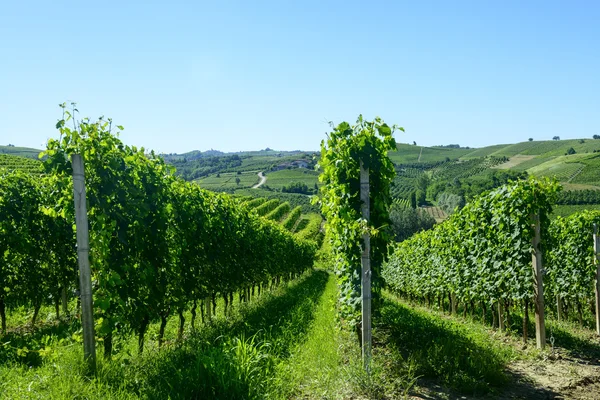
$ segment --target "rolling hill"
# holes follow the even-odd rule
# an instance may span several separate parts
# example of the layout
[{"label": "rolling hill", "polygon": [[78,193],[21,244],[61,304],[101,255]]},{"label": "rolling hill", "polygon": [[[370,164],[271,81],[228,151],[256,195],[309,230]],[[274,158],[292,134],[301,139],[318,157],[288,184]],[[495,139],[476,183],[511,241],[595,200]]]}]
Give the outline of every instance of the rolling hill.
[{"label": "rolling hill", "polygon": [[[567,191],[600,190],[600,140],[588,139],[531,141],[509,144],[501,144],[478,148],[460,147],[456,145],[427,147],[410,144],[398,143],[396,151],[389,154],[396,167],[397,176],[392,187],[392,197],[408,200],[412,192],[425,191],[426,205],[437,205],[437,196],[443,192],[455,193],[467,199],[485,190],[526,174],[541,177],[556,177]],[[234,153],[225,153],[215,150],[203,152],[197,150],[181,154],[163,154],[164,159],[176,168],[177,174],[187,180],[194,181],[206,189],[256,197],[276,198],[309,208],[308,195],[313,195],[320,184],[314,168],[318,160],[318,152],[308,151],[280,151],[267,149]],[[0,166],[36,172],[39,149],[10,146],[0,146]],[[583,203],[573,204],[575,196],[569,196],[560,213],[568,213],[568,207],[600,206],[600,195],[597,201],[582,195]],[[257,189],[250,189],[258,180],[257,172],[263,172],[267,178],[266,184]],[[307,188],[302,193],[281,193],[292,184]]]}]

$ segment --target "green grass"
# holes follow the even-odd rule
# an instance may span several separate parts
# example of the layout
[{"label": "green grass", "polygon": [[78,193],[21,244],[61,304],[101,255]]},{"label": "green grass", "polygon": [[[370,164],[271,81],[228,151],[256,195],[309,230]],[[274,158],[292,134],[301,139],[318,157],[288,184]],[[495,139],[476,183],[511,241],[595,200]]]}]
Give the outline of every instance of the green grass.
[{"label": "green grass", "polygon": [[554,206],[553,212],[551,216],[553,218],[559,216],[565,217],[575,213],[580,212],[586,210],[600,210],[600,204],[595,204],[593,205],[558,205]]},{"label": "green grass", "polygon": [[524,153],[538,146],[539,142],[533,141],[531,142],[522,142],[514,144],[507,145],[502,148],[497,149],[494,153],[490,155],[501,157],[502,156],[506,156],[510,157],[514,156],[518,154],[530,154],[528,153]]},{"label": "green grass", "polygon": [[24,147],[6,146],[0,146],[0,154],[7,154],[24,157],[32,159],[38,160],[39,153],[43,150]]},{"label": "green grass", "polygon": [[563,162],[558,162],[550,161],[533,168],[528,171],[529,173],[538,177],[553,177],[557,178],[561,182],[566,182],[585,166],[584,164],[571,162],[567,163]]},{"label": "green grass", "polygon": [[246,152],[238,153],[242,158],[242,165],[233,169],[237,171],[261,170],[266,172],[271,170],[271,168],[284,163],[289,163],[300,159],[309,160],[313,158],[314,152],[282,152],[271,151],[267,152]]},{"label": "green grass", "polygon": [[594,150],[600,150],[600,140],[587,139],[583,139],[584,143],[580,143],[582,139],[571,139],[569,140],[534,142],[539,144],[536,147],[528,151],[523,152],[523,154],[542,155],[547,157],[554,156],[563,156],[571,146],[576,152],[577,154],[588,153],[593,153]]},{"label": "green grass", "polygon": [[286,169],[278,171],[269,172],[266,174],[267,180],[265,185],[271,189],[280,190],[285,186],[287,186],[294,182],[297,182],[305,184],[310,188],[314,188],[315,184],[320,186],[318,179],[319,173],[313,170],[302,168],[296,168],[292,169]]},{"label": "green grass", "polygon": [[533,168],[539,165],[547,162],[553,159],[552,157],[535,157],[535,158],[523,162],[509,169],[511,169],[517,171],[525,171],[529,169]]},{"label": "green grass", "polygon": [[[234,173],[226,173],[214,174],[204,178],[196,180],[196,181],[202,188],[214,191],[249,188],[258,183],[260,181],[256,171],[251,171],[249,172],[244,172],[240,174]],[[236,184],[236,178],[240,178],[240,183]]]},{"label": "green grass", "polygon": [[[293,349],[289,358],[276,367],[273,391],[269,397],[285,399],[290,398],[306,399],[319,398],[341,398],[352,392],[350,373],[345,367],[348,362],[348,354],[339,350],[345,347],[352,346],[351,340],[347,333],[341,330],[336,322],[337,289],[334,278],[330,275],[323,293],[316,306],[314,321],[306,335],[306,340]],[[353,356],[351,361],[356,365],[360,361],[358,352],[349,350]]]},{"label": "green grass", "polygon": [[472,150],[468,153],[462,156],[461,159],[465,159],[485,157],[491,156],[493,154],[510,145],[506,144],[501,144],[495,145]]},{"label": "green grass", "polygon": [[[112,360],[104,360],[100,357],[97,377],[89,379],[83,372],[81,344],[72,339],[59,343],[53,343],[51,350],[43,358],[41,365],[30,367],[21,363],[5,363],[0,366],[0,391],[4,398],[70,399],[75,398],[100,399],[175,399],[208,398],[241,399],[265,398],[265,394],[276,390],[277,376],[276,367],[286,362],[307,339],[322,295],[329,281],[329,275],[322,271],[311,271],[295,282],[284,285],[274,292],[265,294],[249,304],[243,304],[227,317],[220,313],[214,321],[193,332],[189,330],[183,343],[176,342],[177,318],[169,319],[165,338],[167,345],[160,350],[150,342],[141,356],[135,351],[136,340],[133,335],[123,337],[118,344],[120,351]],[[158,324],[153,324],[147,335],[152,339],[157,335]]]},{"label": "green grass", "polygon": [[410,145],[409,144],[397,143],[397,151],[392,151],[387,154],[395,164],[413,163],[418,162],[420,155],[420,162],[432,162],[443,161],[447,158],[454,160],[459,158],[473,151],[473,149],[457,149],[438,147],[426,147]]},{"label": "green grass", "polygon": [[415,373],[424,378],[432,378],[462,393],[480,395],[488,393],[507,384],[509,380],[504,371],[505,365],[516,357],[516,350],[491,338],[486,328],[480,324],[447,319],[433,313],[428,310],[410,307],[391,295],[385,295],[377,330],[376,339],[398,353],[406,360],[410,359],[416,369]]}]

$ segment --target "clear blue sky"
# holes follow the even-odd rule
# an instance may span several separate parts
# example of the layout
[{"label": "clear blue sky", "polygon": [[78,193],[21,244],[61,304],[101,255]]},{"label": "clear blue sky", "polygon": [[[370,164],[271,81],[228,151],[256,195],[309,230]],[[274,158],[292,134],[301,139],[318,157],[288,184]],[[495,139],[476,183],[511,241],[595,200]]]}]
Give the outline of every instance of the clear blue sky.
[{"label": "clear blue sky", "polygon": [[326,121],[354,121],[359,113],[404,126],[407,134],[396,134],[397,141],[430,145],[456,143],[475,147],[537,139],[590,137],[600,133],[600,1],[363,1],[149,1],[6,1],[0,2],[0,143],[42,148],[48,138],[58,135],[53,126],[60,115],[57,103],[76,100],[82,116],[96,117],[104,115],[127,128],[121,136],[126,143],[166,152],[215,149],[227,151],[256,150],[268,147],[282,150],[317,149],[329,128]]}]

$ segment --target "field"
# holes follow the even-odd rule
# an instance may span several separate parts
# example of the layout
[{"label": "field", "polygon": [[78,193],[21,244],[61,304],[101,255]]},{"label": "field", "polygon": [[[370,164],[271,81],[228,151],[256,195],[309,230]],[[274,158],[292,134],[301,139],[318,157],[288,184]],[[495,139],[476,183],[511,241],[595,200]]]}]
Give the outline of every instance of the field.
[{"label": "field", "polygon": [[595,204],[593,205],[558,205],[554,206],[554,211],[553,209],[552,217],[560,216],[564,217],[586,210],[600,210],[600,204]]},{"label": "field", "polygon": [[23,147],[7,146],[0,146],[0,154],[7,154],[12,155],[29,158],[31,159],[38,160],[38,157],[41,150]]},{"label": "field", "polygon": [[23,156],[12,155],[4,154],[0,154],[0,168],[5,168],[9,170],[19,170],[26,173],[37,174],[42,174],[42,165],[37,159],[27,158]]},{"label": "field", "polygon": [[[250,171],[248,172],[244,172],[240,174],[229,172],[231,173],[222,173],[216,174],[200,179],[196,181],[202,188],[214,191],[224,191],[240,189],[249,188],[258,183],[259,179],[256,171]],[[239,184],[235,182],[238,177],[240,180]]]},{"label": "field", "polygon": [[535,156],[518,155],[510,158],[510,160],[504,163],[497,165],[491,168],[500,169],[510,169],[514,168],[534,159],[535,159]]},{"label": "field", "polygon": [[413,163],[420,162],[426,163],[431,162],[443,161],[447,158],[451,160],[455,160],[473,151],[473,150],[461,148],[460,149],[439,147],[425,147],[406,144],[398,143],[397,147],[397,151],[393,151],[389,152],[389,156],[395,164]]},{"label": "field", "polygon": [[315,171],[304,168],[295,168],[293,169],[286,169],[279,171],[274,171],[266,173],[267,181],[265,184],[267,187],[276,190],[280,190],[285,186],[287,186],[291,183],[298,182],[307,185],[309,189],[314,189],[315,185],[320,186],[318,179],[319,173]]},{"label": "field", "polygon": [[487,157],[492,155],[496,152],[504,148],[509,145],[502,144],[497,145],[489,146],[477,149],[474,149],[470,152],[462,156],[461,159],[477,158],[482,157]]},{"label": "field", "polygon": [[433,206],[429,206],[427,207],[423,207],[422,210],[430,215],[434,218],[437,223],[441,222],[447,218],[447,214],[439,207]]}]

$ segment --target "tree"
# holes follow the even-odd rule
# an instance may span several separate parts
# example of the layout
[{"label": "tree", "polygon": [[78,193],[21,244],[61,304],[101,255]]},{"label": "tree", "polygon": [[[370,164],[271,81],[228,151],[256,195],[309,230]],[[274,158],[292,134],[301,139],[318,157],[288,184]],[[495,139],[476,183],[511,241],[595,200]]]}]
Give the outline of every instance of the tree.
[{"label": "tree", "polygon": [[567,150],[566,155],[571,155],[576,153],[576,152],[573,147],[571,147]]},{"label": "tree", "polygon": [[420,206],[426,204],[426,192],[420,189],[416,191],[416,202],[418,206]]},{"label": "tree", "polygon": [[413,145],[417,146],[415,145],[417,145],[416,141],[413,141]]},{"label": "tree", "polygon": [[287,193],[294,193],[309,194],[309,190],[308,186],[304,183],[300,182],[293,182],[288,185],[287,185],[282,188],[282,192]]},{"label": "tree", "polygon": [[235,177],[237,178],[235,180],[237,185],[239,185],[241,180],[239,177]]},{"label": "tree", "polygon": [[416,233],[421,231],[430,229],[435,225],[435,221],[432,216],[425,212],[420,212],[413,208],[406,207],[395,202],[390,209],[390,219],[395,241],[400,242],[407,239]]},{"label": "tree", "polygon": [[529,142],[533,141],[533,138],[529,138],[528,141],[531,141]]},{"label": "tree", "polygon": [[557,141],[561,139],[560,138],[559,136],[555,136],[554,135],[553,140]]},{"label": "tree", "polygon": [[593,139],[600,139],[600,135],[596,134],[594,136],[593,134]]},{"label": "tree", "polygon": [[417,188],[424,192],[426,192],[428,186],[430,185],[431,181],[428,175],[424,173],[418,177],[416,185],[417,185]]}]

